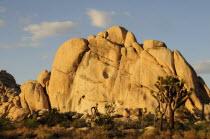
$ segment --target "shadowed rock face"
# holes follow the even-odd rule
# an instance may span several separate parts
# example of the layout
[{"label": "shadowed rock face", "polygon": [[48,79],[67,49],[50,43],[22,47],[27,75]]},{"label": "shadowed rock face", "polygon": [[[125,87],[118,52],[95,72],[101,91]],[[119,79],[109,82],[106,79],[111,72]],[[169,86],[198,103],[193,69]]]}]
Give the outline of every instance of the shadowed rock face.
[{"label": "shadowed rock face", "polygon": [[196,73],[192,67],[187,62],[181,54],[177,51],[170,51],[163,42],[152,40],[145,40],[143,45],[139,44],[133,34],[122,27],[115,26],[105,31],[98,33],[98,36],[89,36],[88,40],[77,38],[72,39],[64,43],[58,50],[55,56],[52,68],[48,94],[50,100],[51,106],[60,109],[61,112],[74,111],[83,112],[88,110],[97,103],[99,103],[99,110],[103,111],[104,103],[111,102],[115,103],[117,108],[135,108],[139,107],[148,109],[148,111],[154,112],[154,109],[157,105],[156,101],[150,94],[150,90],[157,91],[154,85],[158,76],[165,76],[169,75],[173,76],[177,76],[185,80],[187,88],[194,88],[194,91],[191,97],[191,101],[186,102],[186,107],[191,110],[201,110],[204,96],[207,97],[204,103],[209,104],[209,90],[202,79],[198,78]]},{"label": "shadowed rock face", "polygon": [[[115,26],[105,31],[99,32],[97,36],[90,35],[87,40],[80,38],[74,38],[61,45],[56,54],[53,63],[51,73],[45,70],[40,73],[38,77],[38,81],[29,81],[21,85],[21,90],[20,97],[18,96],[13,100],[12,104],[5,102],[0,108],[0,114],[7,112],[9,117],[10,117],[14,120],[21,120],[30,113],[41,109],[56,108],[63,112],[74,111],[81,112],[90,111],[90,108],[94,106],[98,103],[99,112],[104,112],[104,105],[107,103],[115,103],[117,109],[119,110],[141,108],[147,108],[147,110],[154,113],[154,111],[157,106],[157,101],[150,95],[150,90],[157,91],[155,84],[158,76],[177,76],[185,80],[187,89],[193,88],[194,91],[190,98],[186,103],[186,107],[193,112],[199,113],[203,110],[208,115],[210,115],[210,98],[210,93],[208,88],[202,78],[197,76],[195,71],[178,51],[172,51],[168,49],[165,43],[155,40],[145,40],[143,45],[138,43],[133,33],[121,27]],[[16,85],[14,78],[10,75],[3,77],[0,73],[0,81],[8,77],[8,82],[14,82]],[[5,100],[8,98],[3,98]]]}]

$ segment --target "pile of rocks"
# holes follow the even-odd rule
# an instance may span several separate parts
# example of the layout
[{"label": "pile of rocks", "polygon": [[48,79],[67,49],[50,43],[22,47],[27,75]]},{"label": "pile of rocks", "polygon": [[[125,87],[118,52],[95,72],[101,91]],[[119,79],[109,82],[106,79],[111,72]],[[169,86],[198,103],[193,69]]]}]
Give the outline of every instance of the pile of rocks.
[{"label": "pile of rocks", "polygon": [[27,116],[34,113],[35,111],[43,109],[49,109],[49,104],[47,99],[46,88],[46,84],[50,84],[48,83],[50,76],[50,72],[49,74],[46,70],[42,71],[38,77],[38,81],[34,81],[30,80],[20,86],[20,85],[16,84],[14,77],[10,74],[3,70],[0,73],[0,116],[4,115],[12,120],[16,120],[18,121],[22,120]]}]

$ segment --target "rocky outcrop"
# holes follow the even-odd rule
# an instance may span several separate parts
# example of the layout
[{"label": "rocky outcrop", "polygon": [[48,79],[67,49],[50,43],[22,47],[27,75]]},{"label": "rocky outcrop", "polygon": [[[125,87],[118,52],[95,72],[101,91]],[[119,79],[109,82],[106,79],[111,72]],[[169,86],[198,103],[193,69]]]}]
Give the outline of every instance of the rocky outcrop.
[{"label": "rocky outcrop", "polygon": [[[38,81],[28,81],[21,86],[21,91],[20,98],[15,97],[10,105],[9,101],[11,99],[4,95],[0,101],[5,103],[0,108],[0,112],[11,111],[10,113],[21,113],[22,117],[13,116],[13,119],[21,119],[26,115],[27,111],[31,114],[36,110],[52,108],[56,108],[63,112],[73,111],[82,112],[88,112],[97,102],[99,111],[103,112],[105,103],[114,103],[118,112],[125,115],[125,117],[129,116],[125,110],[134,110],[140,108],[147,108],[148,112],[154,113],[157,103],[155,99],[150,95],[150,90],[157,91],[155,84],[158,76],[177,76],[185,80],[187,89],[193,88],[194,91],[190,98],[186,103],[186,107],[193,112],[201,114],[203,112],[210,116],[209,108],[210,96],[209,90],[202,78],[197,76],[195,71],[178,51],[172,51],[168,49],[165,43],[155,40],[145,40],[143,44],[138,43],[134,34],[122,27],[115,26],[105,31],[99,32],[97,36],[91,35],[87,39],[78,38],[74,38],[66,42],[59,47],[54,59],[51,72],[45,70],[40,73],[38,77]],[[14,79],[8,75],[8,80],[14,83]]]},{"label": "rocky outcrop", "polygon": [[37,80],[39,84],[40,83],[42,86],[42,87],[46,87],[50,79],[50,72],[46,71],[48,70],[44,70],[42,71],[41,71],[39,75]]},{"label": "rocky outcrop", "polygon": [[[197,110],[202,110],[202,101],[204,94],[209,94],[208,90],[203,89],[193,68],[189,65],[181,54],[177,51],[172,51],[168,49],[165,43],[155,40],[145,40],[143,45],[138,43],[133,33],[122,27],[115,26],[105,31],[98,33],[98,36],[89,36],[87,40],[78,38],[70,40],[63,44],[57,52],[53,63],[49,88],[49,96],[52,107],[58,108],[61,112],[70,111],[74,111],[83,112],[88,110],[97,103],[99,103],[99,108],[102,112],[106,103],[115,103],[117,108],[129,108],[133,109],[137,107],[142,108],[146,108],[153,113],[157,104],[153,97],[150,94],[150,90],[158,91],[154,85],[158,76],[177,76],[185,80],[187,88],[194,88],[194,91],[190,99],[185,105],[192,111]],[[208,105],[209,101],[205,103]]]},{"label": "rocky outcrop", "polygon": [[[13,76],[5,71],[6,70],[1,70],[0,73],[0,116],[5,115],[3,114],[8,114],[8,117],[15,120],[21,120],[25,118],[26,117],[28,113],[26,114],[21,113],[23,111],[19,110],[21,111],[17,110],[21,108],[20,98],[19,95],[21,91],[20,92],[20,87],[16,82]],[[20,113],[16,113],[19,111]],[[18,115],[20,116],[17,116]]]},{"label": "rocky outcrop", "polygon": [[87,40],[79,38],[75,38],[66,42],[61,46],[57,52],[53,63],[52,68],[49,86],[49,91],[48,93],[51,105],[53,107],[60,109],[62,112],[71,110],[72,101],[71,94],[73,86],[71,85],[73,84],[76,73],[76,72],[84,54],[89,48],[87,47],[88,43]]},{"label": "rocky outcrop", "polygon": [[24,108],[30,111],[31,114],[38,110],[43,109],[49,109],[49,106],[47,97],[41,85],[37,81],[29,80],[29,81],[21,85],[21,92],[20,96],[21,104],[22,108]]},{"label": "rocky outcrop", "polygon": [[0,97],[1,95],[0,104],[1,102],[0,109],[0,116],[6,114],[6,116],[12,120],[16,120],[19,121],[24,119],[28,115],[33,113],[38,110],[45,109],[49,109],[49,100],[48,100],[45,88],[46,86],[46,82],[49,82],[50,76],[49,78],[49,74],[46,70],[41,72],[38,78],[38,81],[34,81],[30,80],[20,86],[16,84],[16,82],[12,75],[11,75],[5,71],[1,71],[0,74]]}]

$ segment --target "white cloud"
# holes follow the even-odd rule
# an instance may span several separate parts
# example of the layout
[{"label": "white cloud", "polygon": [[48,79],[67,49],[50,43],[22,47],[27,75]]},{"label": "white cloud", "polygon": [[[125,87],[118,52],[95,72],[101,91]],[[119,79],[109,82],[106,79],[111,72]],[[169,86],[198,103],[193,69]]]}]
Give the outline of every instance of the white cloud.
[{"label": "white cloud", "polygon": [[[31,38],[30,36],[29,38],[34,41],[34,40],[38,40],[42,38],[56,36],[72,32],[73,28],[74,30],[76,26],[77,28],[77,23],[75,23],[71,21],[67,21],[63,22],[44,22],[40,24],[33,24],[28,26],[23,29],[23,30],[32,34]],[[27,38],[26,36],[25,38]]]},{"label": "white cloud", "polygon": [[2,13],[6,11],[6,8],[4,7],[0,7],[0,13]]},{"label": "white cloud", "polygon": [[205,60],[207,61],[200,61],[194,64],[193,65],[193,66],[195,70],[198,74],[210,74],[210,60]]},{"label": "white cloud", "polygon": [[4,25],[5,25],[5,21],[0,19],[0,27]]},{"label": "white cloud", "polygon": [[87,10],[87,14],[90,18],[91,20],[91,24],[94,26],[98,27],[105,28],[111,25],[113,21],[112,16],[116,14],[116,12],[112,11],[110,12],[106,11],[102,11],[94,9],[88,8]]}]

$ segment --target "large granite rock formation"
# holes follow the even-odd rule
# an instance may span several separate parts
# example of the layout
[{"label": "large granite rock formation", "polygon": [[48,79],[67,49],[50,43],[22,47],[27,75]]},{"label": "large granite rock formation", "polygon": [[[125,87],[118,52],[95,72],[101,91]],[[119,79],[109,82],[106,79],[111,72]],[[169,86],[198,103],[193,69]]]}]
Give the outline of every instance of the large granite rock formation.
[{"label": "large granite rock formation", "polygon": [[[158,76],[178,76],[186,81],[186,87],[189,89],[193,87],[194,91],[190,98],[186,103],[186,107],[193,112],[199,115],[204,110],[205,114],[210,116],[210,91],[201,77],[198,77],[195,71],[178,51],[172,51],[168,49],[165,43],[155,40],[145,40],[143,44],[138,43],[133,33],[128,31],[122,27],[115,26],[105,31],[99,32],[97,36],[90,35],[88,39],[76,38],[70,40],[61,45],[56,54],[53,63],[51,73],[45,70],[40,73],[38,77],[38,81],[28,81],[21,86],[21,94],[19,91],[10,104],[7,96],[6,98],[4,92],[1,96],[1,100],[0,113],[4,113],[9,112],[8,117],[12,117],[13,120],[20,120],[28,114],[40,109],[55,108],[59,109],[62,112],[74,111],[81,112],[90,111],[90,108],[98,103],[99,111],[104,111],[104,105],[107,103],[114,103],[119,111],[124,109],[147,108],[148,111],[153,112],[157,105],[156,100],[150,95],[150,90],[157,91],[155,84]],[[8,75],[8,82],[14,82],[16,85],[14,78]],[[0,83],[3,81],[0,74]],[[0,86],[1,91],[2,93],[2,87]]]},{"label": "large granite rock formation", "polygon": [[188,89],[193,88],[194,91],[190,99],[186,103],[186,107],[192,111],[198,111],[203,109],[202,105],[204,104],[209,105],[209,90],[202,79],[198,78],[196,73],[192,67],[187,62],[181,54],[177,51],[172,51],[166,47],[166,44],[162,42],[154,40],[145,40],[143,44],[139,44],[133,34],[122,27],[115,26],[105,31],[98,33],[98,36],[89,35],[88,40],[77,38],[72,39],[64,43],[58,50],[53,63],[48,93],[51,106],[57,108],[62,112],[71,111],[83,112],[88,110],[97,103],[99,104],[99,108],[102,112],[105,103],[115,103],[117,108],[135,108],[139,107],[148,109],[148,111],[154,112],[154,109],[157,105],[156,101],[150,94],[150,90],[158,91],[157,90],[154,85],[158,76],[177,76],[185,80]]}]

